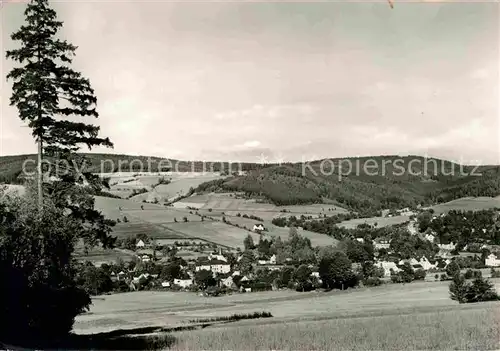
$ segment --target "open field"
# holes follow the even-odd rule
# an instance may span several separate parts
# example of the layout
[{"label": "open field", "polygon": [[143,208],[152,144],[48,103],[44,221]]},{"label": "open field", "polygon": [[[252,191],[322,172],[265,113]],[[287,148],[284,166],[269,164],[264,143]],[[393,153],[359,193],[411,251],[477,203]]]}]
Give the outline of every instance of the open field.
[{"label": "open field", "polygon": [[451,210],[470,211],[474,211],[490,209],[496,207],[500,208],[500,196],[498,197],[466,197],[458,199],[445,203],[436,205],[431,207],[437,215],[438,214],[445,213]]},{"label": "open field", "polygon": [[[417,282],[409,284],[390,284],[375,288],[364,288],[345,291],[300,293],[286,290],[281,291],[239,294],[211,298],[183,292],[137,292],[105,296],[95,300],[89,314],[78,316],[75,325],[76,333],[90,333],[120,328],[124,329],[151,326],[172,326],[183,325],[191,319],[206,318],[259,311],[270,311],[274,317],[267,319],[241,321],[225,325],[218,325],[199,331],[172,333],[177,340],[175,348],[185,350],[210,349],[240,349],[244,343],[246,349],[451,349],[494,349],[498,347],[500,327],[500,303],[487,303],[460,305],[448,298],[448,282]],[[500,282],[495,280],[498,291]]]},{"label": "open field", "polygon": [[201,222],[198,217],[198,222],[176,223],[172,223],[167,225],[168,228],[183,234],[187,237],[191,238],[196,241],[195,239],[199,239],[225,246],[234,248],[239,247],[244,248],[243,241],[250,233],[255,243],[259,241],[259,235],[218,221],[206,221]]},{"label": "open field", "polygon": [[[262,222],[267,230],[263,234],[264,236],[281,237],[284,241],[289,237],[289,228],[280,227],[272,224],[270,221],[259,221],[251,218],[239,217],[235,215],[227,215],[225,211],[223,216],[222,211],[214,211],[210,212],[206,210],[199,210],[199,213],[213,218],[222,221],[222,217],[225,217],[228,222],[235,225],[238,224],[240,228],[252,230],[253,226]],[[338,241],[335,239],[326,235],[304,230],[298,228],[298,233],[301,235],[310,239],[313,246],[319,246],[336,245]]]},{"label": "open field", "polygon": [[[224,211],[226,214],[234,216],[238,213],[250,215],[254,215],[269,221],[276,217],[296,215],[298,218],[302,215],[317,217],[321,214],[332,215],[349,212],[339,206],[328,204],[295,205],[285,206],[279,206],[269,203],[261,203],[251,199],[237,198],[235,193],[211,193],[191,196],[176,203],[177,207],[184,207],[189,206],[205,210],[211,209],[214,211]],[[330,208],[334,210],[331,211],[327,210]],[[286,212],[281,211],[286,210]]]},{"label": "open field", "polygon": [[83,252],[78,252],[75,256],[77,260],[84,261],[89,261],[98,266],[104,263],[113,263],[120,259],[126,262],[133,260],[134,256],[132,253],[128,253],[124,250],[116,249],[109,249],[105,250],[101,248],[92,248],[87,255]]},{"label": "open field", "polygon": [[182,172],[178,173],[173,173],[164,177],[170,180],[170,184],[161,184],[157,186],[148,193],[141,194],[131,197],[135,201],[144,201],[142,200],[152,201],[156,198],[160,202],[167,202],[172,201],[179,197],[187,194],[191,188],[195,188],[201,184],[209,181],[226,178],[218,173],[213,173],[207,172],[203,173],[191,172]]},{"label": "open field", "polygon": [[344,227],[348,229],[355,229],[358,225],[366,223],[373,226],[376,222],[377,227],[382,227],[395,225],[403,223],[409,221],[409,216],[394,216],[392,217],[381,217],[359,218],[353,219],[346,221],[344,221],[338,224],[339,227]]},{"label": "open field", "polygon": [[438,350],[459,349],[464,350],[497,349],[500,331],[498,313],[483,305],[476,309],[459,309],[452,311],[442,311],[401,315],[378,316],[303,322],[297,321],[280,324],[238,326],[231,324],[227,326],[219,326],[196,331],[173,333],[176,341],[170,350],[234,350],[244,345],[246,349],[259,350],[267,349],[292,350]]}]

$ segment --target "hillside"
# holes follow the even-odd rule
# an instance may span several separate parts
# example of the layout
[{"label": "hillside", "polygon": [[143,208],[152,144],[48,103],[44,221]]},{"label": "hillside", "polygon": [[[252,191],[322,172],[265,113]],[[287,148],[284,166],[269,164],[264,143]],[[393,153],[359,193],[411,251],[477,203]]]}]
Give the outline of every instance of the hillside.
[{"label": "hillside", "polygon": [[[477,169],[472,166],[462,166],[448,161],[434,160],[424,167],[425,159],[421,157],[409,157],[401,158],[400,164],[396,166],[391,165],[397,158],[393,156],[370,158],[346,159],[353,164],[352,172],[338,171],[340,160],[334,159],[323,164],[335,164],[333,169],[321,166],[321,161],[312,162],[306,166],[302,164],[289,164],[281,166],[271,166],[249,172],[245,175],[224,180],[215,181],[198,187],[197,191],[241,191],[252,197],[262,197],[278,205],[284,205],[331,202],[366,215],[373,215],[380,210],[441,203],[468,196],[496,196],[500,194],[500,168],[496,166],[482,166]],[[371,162],[371,168],[363,167],[364,162]],[[412,160],[419,160],[420,164],[416,162],[411,163]]]},{"label": "hillside", "polygon": [[[326,203],[340,206],[358,212],[362,215],[375,215],[382,209],[414,207],[420,204],[426,206],[449,201],[464,197],[494,197],[500,194],[500,166],[463,166],[449,161],[412,156],[403,157],[393,156],[318,160],[305,164],[299,163],[280,165],[263,165],[248,163],[241,164],[239,168],[246,173],[213,180],[202,184],[195,184],[197,193],[218,192],[244,192],[248,198],[258,199],[282,206],[303,204]],[[105,154],[87,154],[91,164],[88,169],[94,172],[143,171],[172,171],[189,172],[212,171],[216,172],[227,171],[229,164],[222,162],[209,163],[168,160],[155,157]],[[0,157],[0,183],[18,183],[23,162],[28,159],[34,160],[35,155],[21,155]],[[164,189],[166,199],[176,194],[178,190],[171,191],[166,189],[173,186],[161,185],[157,191]],[[233,163],[231,171],[236,171],[237,165]]]},{"label": "hillside", "polygon": [[[181,161],[180,160],[155,157],[112,154],[83,153],[90,163],[86,169],[90,172],[95,173],[130,172],[165,172],[169,171],[182,172],[218,172],[227,171],[230,165],[228,162]],[[0,156],[0,183],[16,183],[21,182],[20,176],[22,175],[23,163],[26,163],[26,171],[31,172],[36,169],[36,154],[26,154],[28,155]],[[239,170],[236,164],[233,164],[230,173],[238,171],[247,171],[262,168],[261,165],[250,163],[241,163]]]}]

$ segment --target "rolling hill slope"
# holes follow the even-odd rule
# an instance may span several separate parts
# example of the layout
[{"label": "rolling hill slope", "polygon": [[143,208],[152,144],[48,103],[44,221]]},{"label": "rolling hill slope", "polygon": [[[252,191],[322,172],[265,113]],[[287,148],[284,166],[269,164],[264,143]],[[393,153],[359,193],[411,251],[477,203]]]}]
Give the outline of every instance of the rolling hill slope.
[{"label": "rolling hill slope", "polygon": [[[376,215],[381,209],[392,208],[412,207],[419,204],[428,206],[470,196],[476,197],[481,196],[495,197],[500,194],[500,166],[464,166],[448,161],[417,156],[380,156],[370,157],[319,160],[307,163],[290,163],[282,165],[263,165],[244,163],[238,167],[247,173],[233,176],[198,185],[197,193],[238,191],[246,193],[247,197],[267,201],[277,205],[289,205],[323,203],[333,204],[358,212],[363,215]],[[155,157],[101,154],[86,154],[92,163],[89,169],[95,172],[111,172],[128,170],[134,172],[142,170],[145,165],[153,172],[173,170],[169,165],[174,165],[178,171],[188,171],[227,170],[228,163],[211,163],[165,160]],[[19,183],[23,162],[29,159],[34,159],[34,155],[0,156],[0,183]],[[233,163],[233,171],[237,167]],[[30,168],[35,166],[32,162]]]}]

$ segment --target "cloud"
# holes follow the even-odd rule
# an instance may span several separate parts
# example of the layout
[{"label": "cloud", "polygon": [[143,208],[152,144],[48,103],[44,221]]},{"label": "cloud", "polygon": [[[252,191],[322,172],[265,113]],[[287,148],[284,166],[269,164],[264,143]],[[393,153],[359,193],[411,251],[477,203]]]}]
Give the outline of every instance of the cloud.
[{"label": "cloud", "polygon": [[[261,151],[271,154],[283,154],[287,160],[300,160],[306,154],[320,157],[399,153],[403,150],[444,148],[447,154],[470,154],[489,159],[498,159],[498,17],[493,4],[416,4],[399,6],[395,0],[397,14],[374,4],[352,3],[279,4],[275,3],[178,3],[55,2],[60,18],[65,21],[63,36],[79,47],[73,66],[90,79],[99,100],[100,119],[91,122],[102,126],[102,134],[111,138],[115,145],[115,152],[203,159],[238,158],[254,161]],[[2,105],[2,135],[17,135],[17,141],[2,141],[1,155],[36,151],[28,129],[19,127],[20,122],[14,108]],[[23,6],[6,6],[3,23],[6,49],[12,44],[5,36],[21,24]],[[2,94],[2,102],[10,96],[10,85],[6,84]],[[5,72],[13,65],[3,60]]]},{"label": "cloud", "polygon": [[254,148],[259,146],[262,144],[258,141],[254,140],[252,141],[248,141],[243,144],[244,147],[250,148]]}]

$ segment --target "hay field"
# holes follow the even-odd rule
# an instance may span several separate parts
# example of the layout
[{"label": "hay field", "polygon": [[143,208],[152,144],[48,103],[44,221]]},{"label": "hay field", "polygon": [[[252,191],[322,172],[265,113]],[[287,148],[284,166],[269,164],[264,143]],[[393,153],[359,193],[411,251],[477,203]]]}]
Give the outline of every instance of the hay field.
[{"label": "hay field", "polygon": [[344,221],[338,224],[339,227],[344,227],[348,229],[355,229],[358,225],[366,223],[372,225],[377,223],[377,227],[382,227],[395,225],[407,222],[410,220],[410,216],[395,216],[391,217],[381,217],[359,218],[353,219],[346,221]]},{"label": "hay field", "polygon": [[431,207],[436,214],[446,213],[451,210],[469,211],[473,211],[484,210],[498,207],[500,209],[500,197],[466,197],[458,199],[445,203],[436,205]]},{"label": "hay field", "polygon": [[183,234],[193,240],[200,239],[206,241],[233,248],[244,247],[243,240],[250,234],[256,243],[259,239],[259,235],[237,227],[226,224],[222,222],[204,220],[206,221],[201,222],[198,217],[198,222],[176,223],[172,223],[165,225],[167,228]]},{"label": "hay field", "polygon": [[[239,225],[243,229],[251,230],[255,224],[263,223],[267,231],[263,232],[263,236],[280,237],[285,240],[289,237],[289,227],[281,227],[274,225],[269,221],[265,220],[263,221],[259,221],[251,218],[239,217],[235,215],[227,215],[227,212],[215,211],[210,212],[206,210],[198,210],[199,213],[213,218],[222,222],[222,217],[225,217],[228,222],[235,225]],[[301,235],[310,239],[313,246],[318,246],[337,245],[338,240],[323,234],[308,231],[298,228],[298,233]],[[231,211],[230,213],[235,213]]]},{"label": "hay field", "polygon": [[[348,211],[340,207],[326,204],[298,205],[284,206],[279,206],[269,203],[260,203],[253,199],[249,199],[237,198],[235,193],[211,193],[191,196],[176,203],[177,207],[184,207],[188,206],[206,210],[211,209],[218,212],[222,211],[231,216],[235,216],[239,213],[242,214],[253,215],[261,218],[266,221],[271,221],[274,217],[289,216],[294,215],[298,217],[302,215],[317,217],[321,214],[332,215],[344,213]],[[335,209],[332,211],[328,211],[329,208]],[[288,212],[281,212],[284,210]]]},{"label": "hay field", "polygon": [[226,178],[218,173],[208,172],[179,172],[177,173],[172,173],[164,177],[172,182],[168,184],[162,184],[157,186],[148,193],[140,194],[132,197],[131,199],[138,201],[148,200],[149,201],[156,197],[161,202],[166,202],[175,200],[178,197],[187,194],[191,188],[195,188],[201,184],[209,181]]},{"label": "hay field", "polygon": [[500,332],[498,311],[491,310],[485,306],[478,306],[477,309],[458,309],[451,311],[440,311],[407,315],[397,315],[340,319],[322,321],[300,322],[300,321],[282,324],[249,326],[232,326],[209,328],[199,331],[184,332],[171,334],[176,338],[176,342],[170,350],[236,350],[245,344],[245,349],[260,350],[268,349],[277,350],[417,350],[481,350],[497,349]]},{"label": "hay field", "polygon": [[[389,284],[381,287],[356,289],[346,291],[297,293],[289,290],[241,294],[209,298],[186,292],[135,292],[105,296],[95,300],[89,314],[78,316],[75,325],[76,333],[90,333],[121,328],[122,329],[149,326],[171,326],[182,325],[191,319],[204,318],[259,311],[270,311],[274,317],[269,319],[243,321],[209,328],[199,331],[172,333],[177,339],[177,348],[182,350],[213,349],[241,349],[242,344],[246,345],[245,349],[336,349],[341,344],[343,348],[396,349],[445,349],[457,344],[461,349],[475,346],[490,350],[492,337],[498,342],[499,333],[500,302],[460,305],[448,298],[448,282],[417,282],[409,284]],[[442,335],[443,339],[435,339],[433,335]],[[484,340],[485,344],[477,344],[477,340]],[[496,287],[498,291],[500,281],[496,280]],[[238,346],[230,338],[237,338]],[[463,344],[467,340],[474,344]],[[328,347],[329,342],[336,347]]]}]

